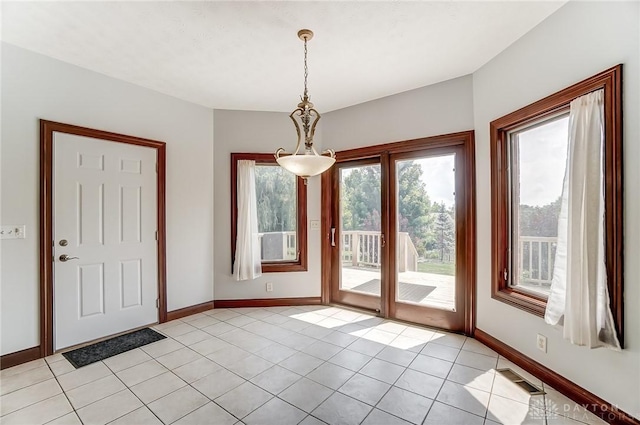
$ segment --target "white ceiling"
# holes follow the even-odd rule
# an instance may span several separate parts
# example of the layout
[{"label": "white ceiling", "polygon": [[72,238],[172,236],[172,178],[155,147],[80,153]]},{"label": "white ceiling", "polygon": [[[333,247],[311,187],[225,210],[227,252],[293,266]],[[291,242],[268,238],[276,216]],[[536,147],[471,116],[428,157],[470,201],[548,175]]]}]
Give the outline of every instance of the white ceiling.
[{"label": "white ceiling", "polygon": [[325,112],[472,73],[560,7],[565,1],[529,2],[489,1],[461,2],[217,2],[8,2],[2,1],[2,39],[9,43],[123,80],[211,108],[274,111],[290,111],[295,107],[302,91],[303,75],[303,44],[295,35],[300,28],[311,28],[316,36],[309,43],[309,91],[317,109]]}]

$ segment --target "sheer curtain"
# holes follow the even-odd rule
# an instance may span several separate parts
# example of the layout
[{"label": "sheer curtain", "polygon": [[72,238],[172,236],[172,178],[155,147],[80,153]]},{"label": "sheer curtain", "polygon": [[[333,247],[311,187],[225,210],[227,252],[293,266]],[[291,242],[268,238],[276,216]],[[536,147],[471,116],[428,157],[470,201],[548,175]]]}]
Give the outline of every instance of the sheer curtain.
[{"label": "sheer curtain", "polygon": [[575,344],[594,348],[604,346],[620,350],[610,306],[605,261],[604,216],[604,184],[603,171],[604,149],[604,90],[600,90],[573,100],[570,105],[569,132],[569,144],[558,228],[558,239],[552,284],[545,314],[545,322],[556,326],[564,316],[563,325],[564,338]]},{"label": "sheer curtain", "polygon": [[251,160],[239,160],[237,164],[237,225],[236,248],[234,266],[234,278],[239,281],[254,279],[261,276],[261,255],[258,232],[257,205],[255,185],[255,161]]}]

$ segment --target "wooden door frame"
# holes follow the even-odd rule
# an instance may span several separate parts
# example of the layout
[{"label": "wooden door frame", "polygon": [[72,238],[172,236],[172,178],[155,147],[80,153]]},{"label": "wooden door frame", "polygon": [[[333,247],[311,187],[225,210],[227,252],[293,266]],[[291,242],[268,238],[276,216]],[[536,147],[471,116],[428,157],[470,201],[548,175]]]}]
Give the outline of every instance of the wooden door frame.
[{"label": "wooden door frame", "polygon": [[64,133],[112,142],[148,147],[156,150],[157,158],[157,238],[158,296],[159,300],[158,319],[160,323],[165,322],[167,317],[166,284],[166,205],[165,197],[166,181],[166,144],[163,142],[56,122],[40,119],[40,262],[39,272],[40,288],[40,356],[44,357],[54,353],[53,340],[53,320],[54,316],[53,309],[54,304],[53,291],[54,286],[53,263],[53,250],[54,246],[53,233],[53,136],[54,132]]},{"label": "wooden door frame", "polygon": [[[466,228],[468,224],[467,214],[468,210],[467,205],[466,168],[464,150],[464,146],[454,144],[449,146],[435,147],[427,147],[423,150],[395,154],[390,157],[389,187],[394,188],[398,186],[396,161],[439,157],[445,155],[455,155],[454,169],[456,170],[454,179],[455,204],[455,240],[456,246],[455,255],[456,259],[455,264],[466,264],[467,246],[468,245]],[[440,309],[423,310],[428,306],[416,304],[400,300],[393,302],[389,298],[389,314],[395,319],[420,323],[419,319],[413,318],[422,316],[427,318],[433,326],[448,329],[461,329],[466,332],[465,317],[459,317],[456,311],[450,312]],[[462,303],[461,310],[465,311],[466,295],[469,280],[468,271],[466,267],[456,270],[455,278],[455,305],[457,309]],[[399,201],[398,196],[390,196],[390,211],[394,212],[389,217],[390,235],[398,235],[397,221],[395,220]],[[389,294],[395,294],[398,287],[398,277],[393,269],[388,275],[389,289]],[[389,251],[395,254],[397,247],[397,238],[389,237]],[[467,285],[459,285],[458,282],[466,282]],[[462,173],[462,177],[458,178],[458,173]]]},{"label": "wooden door frame", "polygon": [[[464,184],[467,189],[465,198],[468,214],[465,231],[468,249],[465,255],[466,270],[468,277],[465,288],[467,295],[464,312],[464,334],[473,335],[475,328],[476,304],[476,251],[477,247],[476,234],[476,196],[475,147],[474,130],[462,132],[396,142],[336,152],[336,157],[338,162],[377,157],[388,156],[383,168],[388,172],[389,164],[388,155],[432,148],[460,146],[465,154],[465,169]],[[321,292],[322,302],[326,304],[331,303],[331,279],[332,275],[331,258],[331,224],[332,217],[329,213],[334,192],[336,188],[332,187],[333,182],[331,169],[321,175],[321,209],[322,213],[321,228],[321,253],[322,257],[321,278]],[[384,317],[389,317],[389,297],[387,297],[387,305],[383,305],[382,310]]]},{"label": "wooden door frame", "polygon": [[[354,168],[379,165],[380,169],[381,200],[381,218],[382,226],[380,231],[384,238],[388,233],[387,218],[388,210],[386,188],[383,182],[387,175],[388,161],[388,154],[383,154],[355,160],[338,160],[328,173],[333,174],[331,193],[332,197],[330,205],[334,206],[328,214],[330,218],[330,223],[338,223],[340,219],[340,213],[336,207],[339,203],[338,194],[339,171],[342,164],[346,164],[347,168],[354,167]],[[378,311],[380,315],[385,315],[387,311],[387,305],[382,300],[387,300],[386,287],[382,284],[380,297],[370,294],[347,292],[340,295],[340,289],[334,286],[330,287],[330,297],[332,301],[343,304],[356,306],[374,312]],[[385,277],[388,273],[388,250],[383,246],[380,253],[382,260],[382,266],[380,270],[380,276],[381,282],[386,281]],[[330,280],[339,284],[340,276],[340,269],[331,268],[332,275]],[[342,244],[342,231],[340,226],[335,226],[335,240]],[[341,253],[329,250],[332,257],[332,262],[338,260]],[[375,299],[382,298],[377,309]]]}]

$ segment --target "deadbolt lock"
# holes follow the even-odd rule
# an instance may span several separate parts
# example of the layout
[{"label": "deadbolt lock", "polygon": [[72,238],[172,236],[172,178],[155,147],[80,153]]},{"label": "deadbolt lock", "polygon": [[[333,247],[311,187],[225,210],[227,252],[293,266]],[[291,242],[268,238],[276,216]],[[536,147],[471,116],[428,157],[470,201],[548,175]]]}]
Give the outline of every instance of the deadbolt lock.
[{"label": "deadbolt lock", "polygon": [[68,245],[68,241],[65,239],[63,239],[59,241],[59,245],[64,247]]}]

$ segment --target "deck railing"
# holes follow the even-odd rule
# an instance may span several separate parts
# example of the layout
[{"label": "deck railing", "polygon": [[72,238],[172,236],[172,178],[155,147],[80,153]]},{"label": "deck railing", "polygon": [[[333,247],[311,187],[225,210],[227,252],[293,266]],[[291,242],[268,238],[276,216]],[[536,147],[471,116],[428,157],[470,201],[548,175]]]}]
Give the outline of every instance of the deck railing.
[{"label": "deck railing", "polygon": [[524,282],[547,286],[551,284],[557,244],[557,237],[543,237],[519,236],[519,260],[518,264],[519,270],[519,278]]},{"label": "deck railing", "polygon": [[[374,267],[379,268],[381,265],[381,254],[382,240],[380,232],[370,231],[343,231],[341,234],[341,256],[343,264],[348,264],[354,267]],[[418,253],[407,232],[400,232],[398,235],[398,272],[411,271],[417,271],[418,259]]]},{"label": "deck railing", "polygon": [[404,232],[398,232],[398,272],[413,271],[418,271],[418,260],[419,256],[416,248],[410,238],[408,233]]}]

